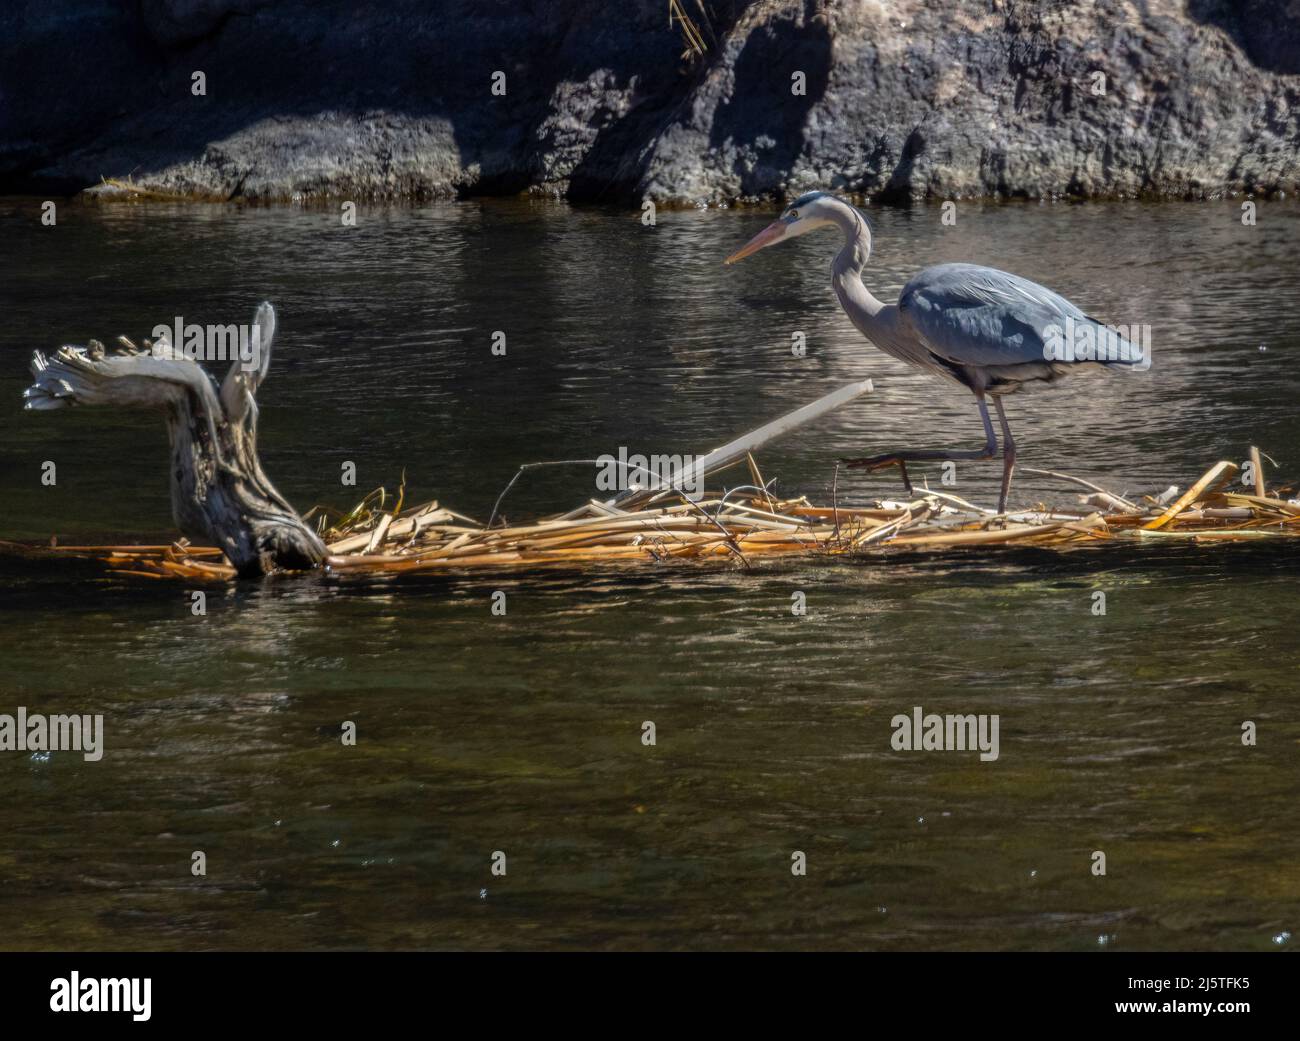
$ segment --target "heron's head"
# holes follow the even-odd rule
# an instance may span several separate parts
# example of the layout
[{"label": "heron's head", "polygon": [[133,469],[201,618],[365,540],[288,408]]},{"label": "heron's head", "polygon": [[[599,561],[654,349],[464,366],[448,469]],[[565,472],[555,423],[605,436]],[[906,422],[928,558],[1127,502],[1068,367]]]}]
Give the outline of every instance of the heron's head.
[{"label": "heron's head", "polygon": [[724,264],[733,264],[766,247],[801,236],[822,227],[834,225],[839,223],[833,216],[837,209],[841,209],[846,205],[836,197],[825,192],[815,191],[804,194],[785,208],[780,217],[725,260]]}]

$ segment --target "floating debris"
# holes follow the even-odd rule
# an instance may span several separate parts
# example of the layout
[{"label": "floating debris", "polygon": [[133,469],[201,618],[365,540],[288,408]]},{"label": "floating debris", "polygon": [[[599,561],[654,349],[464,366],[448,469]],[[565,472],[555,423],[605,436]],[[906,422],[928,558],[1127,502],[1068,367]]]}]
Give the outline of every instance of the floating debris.
[{"label": "floating debris", "polygon": [[[782,555],[860,556],[900,549],[925,550],[1011,545],[1060,547],[1164,539],[1223,542],[1300,536],[1300,503],[1266,491],[1261,453],[1250,448],[1251,493],[1230,490],[1238,465],[1219,461],[1180,495],[1177,486],[1135,501],[1089,481],[1052,470],[1024,470],[1086,489],[1069,507],[1041,504],[1030,510],[998,513],[941,490],[909,490],[905,502],[878,501],[866,506],[840,505],[837,465],[829,505],[814,505],[806,497],[777,499],[758,467],[754,452],[872,391],[870,379],[840,388],[698,457],[682,457],[674,471],[660,475],[638,466],[630,487],[605,501],[593,499],[566,513],[520,525],[499,520],[502,503],[523,474],[541,467],[606,464],[596,459],[525,463],[499,494],[486,524],[432,502],[405,509],[405,475],[390,507],[388,492],[378,488],[344,515],[318,506],[299,519],[286,503],[277,517],[287,532],[310,540],[322,565],[330,572],[399,574],[456,570],[692,560],[732,561],[748,567],[756,557]],[[0,552],[95,559],[117,573],[152,578],[230,581],[238,572],[221,549],[181,540],[167,545],[58,546],[52,538],[48,547],[0,542]],[[32,360],[37,383],[25,392],[26,408],[53,408],[73,400],[95,402],[97,388],[82,371],[108,366],[103,343],[92,339],[87,349],[71,346]],[[242,420],[257,414],[245,405],[228,414],[217,400],[217,386],[197,365],[181,366],[170,377],[190,384],[202,406],[191,419],[188,446],[203,441],[197,424],[206,422],[208,443],[214,446]],[[713,491],[705,490],[722,472],[747,464],[749,480]],[[274,332],[274,310],[265,303],[257,311],[267,353]],[[219,392],[239,405],[240,369],[235,365]],[[239,480],[260,467],[252,454],[232,475]],[[120,353],[136,353],[133,340],[117,337]],[[75,389],[59,373],[85,384]]]},{"label": "floating debris", "polygon": [[[806,498],[778,499],[767,491],[752,455],[745,454],[753,481],[744,492],[705,492],[697,501],[670,489],[656,492],[628,508],[595,499],[566,514],[526,524],[485,524],[433,502],[403,509],[400,496],[387,511],[388,495],[378,490],[321,532],[328,552],[324,567],[335,573],[409,574],[489,568],[522,569],[551,565],[586,566],[618,562],[666,564],[684,560],[734,561],[747,566],[757,557],[804,555],[851,558],[906,549],[930,551],[974,547],[1036,546],[1058,548],[1165,540],[1213,543],[1300,537],[1300,502],[1264,493],[1260,478],[1253,493],[1230,490],[1239,467],[1225,460],[1217,463],[1171,502],[1149,495],[1135,502],[1084,480],[1051,471],[1037,471],[1093,491],[1072,507],[1053,506],[999,514],[942,491],[916,490],[907,502],[881,501],[868,506],[814,505]],[[101,561],[116,573],[145,577],[230,581],[236,574],[217,549],[179,542],[168,545],[39,547],[0,543],[0,550],[45,556],[80,557]]]}]

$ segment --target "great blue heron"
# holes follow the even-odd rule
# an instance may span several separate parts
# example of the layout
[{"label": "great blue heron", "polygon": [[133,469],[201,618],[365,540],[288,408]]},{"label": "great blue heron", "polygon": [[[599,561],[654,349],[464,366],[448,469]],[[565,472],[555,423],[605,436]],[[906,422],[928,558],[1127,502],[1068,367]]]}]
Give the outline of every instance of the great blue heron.
[{"label": "great blue heron", "polygon": [[972,450],[896,450],[877,456],[846,461],[849,466],[871,469],[897,464],[910,493],[906,462],[961,459],[984,460],[996,457],[999,448],[985,398],[992,397],[1002,430],[1004,466],[998,512],[1005,514],[1016,452],[1001,398],[1029,383],[1056,381],[1082,363],[1144,368],[1150,361],[1138,347],[1088,316],[1068,300],[1032,281],[989,267],[958,263],[929,267],[912,278],[903,289],[897,305],[885,305],[866,289],[860,277],[871,253],[871,234],[867,218],[850,204],[828,193],[812,192],[799,197],[776,220],[725,261],[730,265],[764,248],[830,225],[840,228],[846,241],[831,265],[833,289],[852,323],[884,353],[968,388],[975,395],[986,433],[986,446]]}]

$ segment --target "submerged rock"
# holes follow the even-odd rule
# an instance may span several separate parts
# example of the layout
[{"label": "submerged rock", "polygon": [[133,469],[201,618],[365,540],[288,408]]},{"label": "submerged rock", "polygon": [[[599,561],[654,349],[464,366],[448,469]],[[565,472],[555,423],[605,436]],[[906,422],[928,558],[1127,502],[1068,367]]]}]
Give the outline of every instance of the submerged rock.
[{"label": "submerged rock", "polygon": [[1296,189],[1300,180],[1300,10],[1287,0],[1064,4],[1018,0],[863,0],[756,3],[734,0],[681,4],[698,26],[706,53],[685,56],[681,26],[669,24],[667,0],[549,0],[399,0],[365,7],[323,0],[10,0],[0,12],[0,191],[76,191],[109,178],[125,178],[158,194],[217,199],[409,198],[536,191],[587,200],[717,203],[824,188],[895,200],[981,196],[1201,196]]}]

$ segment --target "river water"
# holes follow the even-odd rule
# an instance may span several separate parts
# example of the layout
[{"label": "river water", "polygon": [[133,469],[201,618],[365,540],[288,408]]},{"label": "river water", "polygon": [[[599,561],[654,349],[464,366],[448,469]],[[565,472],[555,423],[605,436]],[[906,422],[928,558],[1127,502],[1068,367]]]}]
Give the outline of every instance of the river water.
[{"label": "river water", "polygon": [[[0,560],[0,711],[103,713],[106,754],[0,752],[0,945],[9,948],[460,948],[1287,949],[1300,921],[1300,725],[1297,721],[1297,559],[1293,550],[1248,545],[1060,552],[991,550],[846,562],[764,561],[753,570],[685,565],[401,579],[284,578],[209,590],[204,617],[179,585],[105,576],[96,567]],[[630,451],[701,452],[855,379],[874,378],[876,391],[759,455],[780,490],[828,501],[834,459],[902,446],[976,446],[983,434],[970,398],[877,352],[847,324],[828,285],[834,233],[816,234],[724,269],[721,260],[771,218],[767,211],[662,212],[652,228],[632,212],[539,201],[469,201],[418,208],[361,208],[354,228],[327,209],[137,205],[61,208],[56,227],[41,226],[38,199],[0,199],[0,539],[170,539],[165,435],[157,417],[120,411],[21,412],[29,351],[173,322],[248,322],[259,299],[275,302],[281,330],[261,400],[261,453],[269,475],[296,506],[348,506],[381,483],[482,518],[519,463]],[[1023,465],[1063,470],[1133,494],[1186,486],[1219,458],[1241,461],[1254,443],[1278,461],[1269,478],[1300,478],[1300,207],[1261,202],[1255,227],[1228,201],[1208,204],[960,205],[952,227],[935,207],[873,211],[877,247],[866,280],[886,300],[920,267],[955,259],[995,265],[1048,283],[1103,320],[1150,324],[1155,358],[1149,373],[1078,380],[1008,402]],[[913,710],[999,716],[1000,755],[891,749],[892,717]],[[528,475],[506,501],[514,518],[570,507],[595,493],[592,472],[581,468]],[[995,500],[998,464],[962,463],[956,492],[986,503]],[[840,476],[840,502],[898,495],[896,476]],[[1021,474],[1012,502],[1072,502],[1069,486]],[[356,746],[339,741],[345,720],[357,724]],[[357,487],[341,485],[343,463],[356,464]],[[206,853],[207,875],[191,874],[193,852]]]}]

